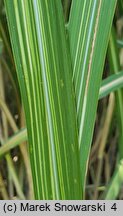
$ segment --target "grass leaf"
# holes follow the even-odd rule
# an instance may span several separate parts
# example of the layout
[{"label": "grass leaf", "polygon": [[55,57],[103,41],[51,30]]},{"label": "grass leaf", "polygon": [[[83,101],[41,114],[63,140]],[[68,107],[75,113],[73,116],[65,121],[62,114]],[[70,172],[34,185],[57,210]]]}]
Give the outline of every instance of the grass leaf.
[{"label": "grass leaf", "polygon": [[27,141],[27,128],[26,130],[25,128],[20,130],[10,138],[4,143],[3,144],[0,148],[0,158],[4,156],[5,153],[6,155],[6,153],[20,144],[25,141]]},{"label": "grass leaf", "polygon": [[[80,162],[82,178],[82,187],[84,190],[85,184],[85,179],[87,171],[87,166],[88,162],[91,143],[93,132],[96,110],[98,99],[99,90],[105,58],[108,42],[111,26],[112,21],[116,4],[115,0],[110,1],[104,0],[91,0],[83,1],[77,0],[72,2],[72,6],[71,10],[70,19],[68,25],[68,31],[70,44],[70,48],[72,60],[73,72],[73,80],[75,91],[76,103],[78,119],[79,138],[80,158]],[[106,18],[108,13],[108,19]]]},{"label": "grass leaf", "polygon": [[100,198],[102,199],[109,200],[113,200],[117,199],[117,197],[119,193],[121,186],[123,183],[123,160],[119,161],[119,162],[115,171],[111,180],[111,181],[106,189],[106,190],[102,197]]},{"label": "grass leaf", "polygon": [[119,89],[123,87],[123,72],[119,72],[116,74],[110,75],[110,76],[102,81],[101,86],[99,93],[99,99],[100,99],[106,96],[110,93]]},{"label": "grass leaf", "polygon": [[[116,43],[116,34],[114,28],[115,27],[112,27],[109,43],[108,51],[108,55],[110,66],[111,71],[115,74],[117,74],[120,69],[121,69],[119,60],[118,55],[118,51]],[[118,89],[118,91],[116,92],[117,110],[118,127],[120,136],[119,143],[119,151],[120,159],[122,159],[123,157],[123,144],[122,146],[123,140],[123,113],[122,115],[123,111],[123,96],[122,98],[123,93],[122,89]]]},{"label": "grass leaf", "polygon": [[9,28],[16,67],[26,116],[27,128],[29,139],[29,146],[35,196],[36,199],[81,199],[80,175],[79,160],[78,142],[74,101],[72,85],[70,57],[67,50],[66,37],[63,19],[62,9],[60,0],[56,2],[55,0],[50,1],[30,0],[31,1],[23,0],[5,0]]}]

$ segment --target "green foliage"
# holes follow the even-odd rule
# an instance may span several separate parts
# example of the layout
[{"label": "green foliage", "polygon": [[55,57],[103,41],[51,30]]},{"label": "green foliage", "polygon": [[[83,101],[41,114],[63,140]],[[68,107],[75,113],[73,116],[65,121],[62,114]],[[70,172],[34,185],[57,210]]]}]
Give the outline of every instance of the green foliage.
[{"label": "green foliage", "polygon": [[107,78],[102,81],[101,88],[100,87],[99,97],[100,99],[106,96],[110,93],[114,91],[118,90],[118,89],[123,87],[123,72],[119,72],[119,73],[111,75]]},{"label": "green foliage", "polygon": [[[60,0],[29,0],[31,1],[23,0],[5,0],[6,12],[10,37],[17,74],[25,113],[27,128],[14,135],[12,138],[4,142],[5,145],[0,148],[0,156],[2,156],[20,143],[26,140],[28,132],[29,151],[35,196],[35,199],[85,199],[85,185],[95,120],[98,101],[98,99],[104,97],[111,92],[123,87],[122,81],[123,77],[122,72],[111,76],[103,80],[101,85],[102,75],[114,12],[116,5],[116,1],[98,0],[88,0],[84,1],[80,0],[66,1],[62,1],[63,8]],[[116,72],[120,71],[120,68],[115,68]],[[111,61],[112,52],[109,57]],[[110,69],[114,72],[114,67]],[[122,128],[122,119],[121,121],[121,130]]]},{"label": "green foliage", "polygon": [[60,2],[56,4],[55,1],[46,2],[36,1],[12,1],[6,1],[6,6],[8,17],[8,21],[10,29],[11,38],[20,85],[26,116],[30,148],[30,154],[33,176],[35,195],[35,199],[80,199],[81,195],[79,159],[78,143],[74,102],[70,70],[71,71],[69,55],[66,42],[64,24],[62,14],[62,10]]},{"label": "green foliage", "polygon": [[[87,171],[87,166],[91,144],[94,124],[98,99],[99,90],[104,62],[107,48],[109,35],[112,22],[112,17],[114,9],[115,9],[116,1],[94,1],[96,0],[88,1],[73,1],[68,28],[69,29],[70,47],[73,66],[73,81],[75,89],[78,122],[79,134],[80,160],[81,171],[82,179],[82,187],[85,188],[85,179]],[[110,14],[108,20],[106,14]],[[103,35],[103,29],[105,29],[105,33]]]},{"label": "green foliage", "polygon": [[116,169],[113,175],[112,179],[105,192],[101,198],[104,199],[108,200],[112,200],[116,199],[119,193],[120,188],[123,182],[123,174],[122,176],[123,170],[123,162],[121,159],[117,165]]}]

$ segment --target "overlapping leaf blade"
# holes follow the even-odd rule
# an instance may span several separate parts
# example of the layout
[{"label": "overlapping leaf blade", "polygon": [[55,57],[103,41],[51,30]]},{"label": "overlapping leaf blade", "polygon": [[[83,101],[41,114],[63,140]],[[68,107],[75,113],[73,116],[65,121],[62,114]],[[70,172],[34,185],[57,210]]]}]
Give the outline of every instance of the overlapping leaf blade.
[{"label": "overlapping leaf blade", "polygon": [[116,91],[123,87],[123,71],[122,71],[120,72],[119,72],[116,74],[111,75],[102,81],[101,86],[99,93],[99,99],[100,99],[106,96],[110,93],[114,91]]},{"label": "overlapping leaf blade", "polygon": [[23,0],[5,0],[7,14],[10,33],[20,86],[25,110],[30,147],[30,154],[34,185],[35,195],[35,199],[80,199],[81,196],[79,161],[78,142],[77,133],[75,111],[73,96],[72,83],[70,75],[70,61],[67,49],[61,5],[60,1],[50,0],[51,1],[29,0],[31,1]]},{"label": "overlapping leaf blade", "polygon": [[[114,13],[116,2],[115,0],[110,1],[104,0],[85,0],[87,1],[74,0],[72,3],[72,7],[71,11],[70,18],[68,25],[68,30],[73,68],[73,80],[75,91],[76,102],[78,119],[79,141],[80,153],[80,162],[82,178],[82,184],[83,190],[85,185],[85,176],[86,178],[88,160],[90,149],[92,137],[97,105],[98,99],[99,90],[106,51],[109,37],[111,25]],[[108,19],[106,18],[108,13]]]}]

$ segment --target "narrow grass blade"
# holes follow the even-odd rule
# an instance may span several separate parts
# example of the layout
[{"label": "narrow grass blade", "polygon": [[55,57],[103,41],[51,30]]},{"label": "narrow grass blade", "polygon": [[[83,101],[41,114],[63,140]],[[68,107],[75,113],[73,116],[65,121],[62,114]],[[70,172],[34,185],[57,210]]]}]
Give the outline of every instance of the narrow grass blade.
[{"label": "narrow grass blade", "polygon": [[102,134],[100,140],[98,152],[97,151],[98,156],[96,173],[95,184],[94,196],[94,200],[98,198],[98,195],[99,191],[97,189],[99,186],[101,178],[103,168],[103,164],[104,154],[107,142],[107,138],[108,138],[111,126],[111,124],[113,116],[115,105],[115,96],[112,92],[109,97],[108,105],[107,108],[106,115],[104,123],[102,130]]},{"label": "narrow grass blade", "polygon": [[117,199],[117,197],[119,193],[121,186],[123,183],[123,160],[121,160],[118,164],[113,176],[110,183],[109,184],[105,192],[101,198],[102,199],[109,200],[113,200]]},{"label": "narrow grass blade", "polygon": [[[116,37],[114,27],[112,27],[109,43],[108,51],[108,55],[110,66],[111,71],[115,74],[117,74],[117,73],[121,68],[120,69],[120,64],[118,56],[118,51],[116,41]],[[123,92],[120,88],[116,93],[116,99],[117,105],[116,103],[117,113],[118,124],[119,134],[119,151],[120,159],[122,159],[123,157]]]},{"label": "narrow grass blade", "polygon": [[3,61],[5,62],[3,62],[6,67],[8,66],[7,71],[9,75],[10,76],[12,81],[14,85],[15,91],[16,89],[15,93],[16,92],[18,91],[19,94],[19,89],[17,78],[17,74],[15,72],[15,66],[14,62],[11,48],[10,44],[9,31],[8,33],[7,22],[5,16],[6,15],[1,15],[0,20],[0,35],[3,41],[4,47],[4,48],[6,51],[7,55],[6,60],[4,59]]},{"label": "narrow grass blade", "polygon": [[107,78],[102,81],[101,86],[99,93],[99,99],[100,99],[106,96],[111,93],[111,92],[116,91],[123,87],[123,72],[119,72],[119,73],[111,75]]},{"label": "narrow grass blade", "polygon": [[17,193],[17,194],[19,197],[19,199],[21,199],[25,200],[25,197],[20,184],[18,176],[16,172],[16,170],[14,166],[13,161],[10,155],[8,154],[4,157],[6,157],[6,160],[8,164],[9,168],[9,172],[11,173],[11,177],[14,183]]},{"label": "narrow grass blade", "polygon": [[27,140],[27,130],[25,129],[23,129],[21,130],[15,134],[15,135],[10,138],[4,143],[3,144],[1,148],[0,146],[0,157],[5,156],[3,155],[9,152],[7,151],[9,151],[17,146],[23,142]]},{"label": "narrow grass blade", "polygon": [[117,42],[118,46],[122,48],[123,46],[123,41],[121,40],[117,40]]},{"label": "narrow grass blade", "polygon": [[[78,119],[79,139],[80,157],[80,161],[82,177],[82,186],[84,191],[85,183],[85,179],[87,171],[87,167],[90,149],[91,142],[93,133],[94,124],[98,99],[99,90],[103,68],[109,36],[115,8],[116,4],[115,0],[110,1],[104,0],[88,0],[84,1],[80,0],[72,1],[72,6],[71,10],[70,19],[68,25],[68,30],[70,46],[70,50],[72,59],[73,73],[73,81],[75,89],[76,104],[77,110]],[[108,19],[106,18],[108,13]]]},{"label": "narrow grass blade", "polygon": [[66,37],[64,26],[61,2],[53,0],[48,1],[32,0],[17,0],[6,0],[5,2],[9,28],[14,55],[17,69],[18,79],[20,84],[21,92],[25,110],[29,142],[30,155],[33,177],[35,196],[36,199],[80,199],[81,197],[80,176],[78,143],[74,101],[73,99],[72,80],[70,74],[71,69],[70,65],[70,61],[67,50]]},{"label": "narrow grass blade", "polygon": [[4,200],[8,200],[9,198],[9,197],[5,184],[3,177],[0,171],[0,192]]},{"label": "narrow grass blade", "polygon": [[[3,144],[3,140],[6,140],[8,137],[8,118],[10,122],[12,122],[11,126],[15,129],[15,125],[13,124],[13,120],[11,114],[8,109],[5,103],[5,97],[4,86],[3,77],[3,73],[1,65],[1,61],[0,63],[0,102],[1,118],[2,126],[0,124],[0,129],[3,126],[3,128],[4,132],[0,134],[0,142],[2,146]],[[20,199],[25,199],[25,197],[22,190],[19,180],[18,175],[17,177],[16,169],[15,169],[11,155],[8,153],[5,157],[7,164],[8,168],[7,170],[10,176],[11,180],[10,179],[9,184],[13,182],[17,193]]]}]

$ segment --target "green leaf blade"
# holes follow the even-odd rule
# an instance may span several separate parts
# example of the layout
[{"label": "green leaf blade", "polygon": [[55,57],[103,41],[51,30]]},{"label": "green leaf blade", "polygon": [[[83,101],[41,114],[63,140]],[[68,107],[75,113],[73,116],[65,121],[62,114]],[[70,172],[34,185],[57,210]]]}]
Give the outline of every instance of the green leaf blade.
[{"label": "green leaf blade", "polygon": [[99,99],[100,99],[106,96],[110,93],[118,90],[123,87],[123,72],[119,72],[116,74],[110,75],[110,76],[103,80],[102,81],[100,90],[99,95]]},{"label": "green leaf blade", "polygon": [[[70,49],[72,58],[73,72],[73,81],[75,88],[75,93],[77,110],[78,120],[79,137],[80,155],[80,162],[82,178],[82,187],[84,191],[87,168],[91,143],[92,138],[97,105],[98,99],[99,90],[104,63],[108,42],[111,26],[112,21],[116,4],[115,0],[110,2],[105,0],[103,1],[99,0],[85,1],[81,1],[73,1],[72,7],[68,29],[70,44]],[[106,18],[108,13],[108,19]]]},{"label": "green leaf blade", "polygon": [[113,200],[117,199],[117,197],[119,193],[121,187],[123,183],[123,174],[122,176],[123,170],[123,160],[120,160],[118,163],[116,168],[114,172],[111,180],[106,189],[104,193],[101,197],[101,199],[109,200]]},{"label": "green leaf blade", "polygon": [[[55,1],[25,1],[14,1],[6,0],[6,6],[8,19],[13,48],[21,91],[23,99],[26,116],[28,133],[29,139],[31,164],[32,168],[35,194],[35,199],[80,199],[81,195],[79,161],[78,141],[76,125],[75,108],[73,100],[72,82],[70,75],[70,60],[67,52],[64,25],[62,17],[62,10],[60,2],[56,3]],[[14,24],[15,32],[11,29]]]}]

